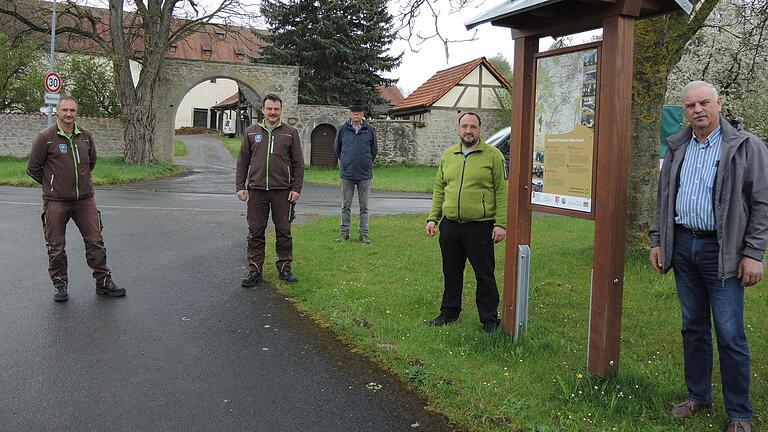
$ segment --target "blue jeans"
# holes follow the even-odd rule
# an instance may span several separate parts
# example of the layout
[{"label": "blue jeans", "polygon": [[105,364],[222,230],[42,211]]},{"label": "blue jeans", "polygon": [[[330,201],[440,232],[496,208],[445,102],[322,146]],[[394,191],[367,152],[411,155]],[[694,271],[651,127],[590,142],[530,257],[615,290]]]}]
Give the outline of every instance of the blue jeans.
[{"label": "blue jeans", "polygon": [[720,279],[718,271],[719,244],[716,237],[698,237],[689,231],[677,228],[675,232],[674,250],[672,263],[682,314],[682,331],[685,366],[685,379],[688,390],[688,399],[696,403],[707,403],[712,401],[711,380],[713,365],[713,352],[710,315],[714,321],[720,364],[725,409],[731,420],[751,421],[753,408],[749,398],[750,376],[750,358],[744,327],[744,289],[739,278]]},{"label": "blue jeans", "polygon": [[349,234],[350,230],[351,207],[355,189],[357,187],[360,216],[359,235],[368,235],[368,221],[369,217],[368,204],[368,200],[372,181],[371,179],[363,180],[355,180],[341,179],[342,207],[342,214],[340,228],[340,232]]}]

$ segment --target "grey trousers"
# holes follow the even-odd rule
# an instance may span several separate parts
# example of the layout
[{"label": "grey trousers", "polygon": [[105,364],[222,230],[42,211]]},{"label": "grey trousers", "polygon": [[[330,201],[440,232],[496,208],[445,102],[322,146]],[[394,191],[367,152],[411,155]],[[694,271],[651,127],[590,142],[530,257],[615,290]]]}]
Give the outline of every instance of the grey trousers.
[{"label": "grey trousers", "polygon": [[362,180],[355,180],[341,179],[342,207],[342,214],[340,228],[341,233],[350,233],[351,206],[355,188],[357,186],[358,196],[358,201],[360,209],[360,222],[359,231],[360,235],[368,235],[368,220],[369,216],[368,207],[368,201],[372,179]]}]

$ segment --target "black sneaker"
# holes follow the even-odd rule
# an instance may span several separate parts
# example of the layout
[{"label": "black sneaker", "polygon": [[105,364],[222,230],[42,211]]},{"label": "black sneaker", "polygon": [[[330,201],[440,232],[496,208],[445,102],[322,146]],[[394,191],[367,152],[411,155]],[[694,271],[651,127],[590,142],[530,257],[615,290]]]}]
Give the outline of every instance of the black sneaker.
[{"label": "black sneaker", "polygon": [[279,272],[279,279],[280,279],[288,283],[297,283],[299,280],[292,274],[290,270],[287,270],[283,272]]},{"label": "black sneaker", "polygon": [[61,286],[55,286],[55,293],[53,297],[53,300],[57,302],[63,302],[68,300],[68,295],[67,288],[66,284]]},{"label": "black sneaker", "polygon": [[482,323],[482,326],[483,332],[490,334],[495,332],[497,331],[499,326],[499,322],[497,320],[493,320]]},{"label": "black sneaker", "polygon": [[458,320],[458,317],[450,317],[445,315],[441,313],[440,315],[435,318],[428,321],[427,322],[428,325],[433,326],[442,326],[447,325],[454,322]]},{"label": "black sneaker", "polygon": [[116,285],[113,281],[109,281],[109,282],[102,286],[96,286],[96,294],[107,295],[114,297],[126,296],[126,290]]},{"label": "black sneaker", "polygon": [[247,275],[242,281],[241,287],[252,287],[262,281],[262,274],[258,271],[250,271]]}]

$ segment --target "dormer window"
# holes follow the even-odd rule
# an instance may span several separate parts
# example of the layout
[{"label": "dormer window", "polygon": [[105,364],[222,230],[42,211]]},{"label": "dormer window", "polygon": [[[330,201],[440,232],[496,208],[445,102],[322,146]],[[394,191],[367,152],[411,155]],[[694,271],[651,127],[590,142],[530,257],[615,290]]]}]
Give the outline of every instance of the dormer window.
[{"label": "dormer window", "polygon": [[171,52],[175,52],[177,51],[177,47],[176,45],[172,45],[169,47],[169,51]]},{"label": "dormer window", "polygon": [[212,54],[213,50],[212,46],[212,42],[209,37],[203,37],[201,41],[201,47],[204,55],[210,57]]}]

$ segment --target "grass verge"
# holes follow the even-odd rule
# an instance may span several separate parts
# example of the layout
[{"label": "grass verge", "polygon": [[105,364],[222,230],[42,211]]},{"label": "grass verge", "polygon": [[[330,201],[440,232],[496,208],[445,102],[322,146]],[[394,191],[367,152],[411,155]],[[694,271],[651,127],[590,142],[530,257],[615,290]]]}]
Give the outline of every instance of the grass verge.
[{"label": "grass verge", "polygon": [[174,145],[174,157],[182,157],[188,155],[188,150],[186,145],[182,140],[176,139]]},{"label": "grass verge", "polygon": [[[482,334],[474,301],[474,277],[468,265],[462,316],[456,324],[441,328],[427,327],[424,321],[438,314],[442,288],[441,263],[438,242],[423,235],[424,215],[403,215],[372,218],[371,246],[354,241],[334,243],[338,230],[336,216],[294,227],[294,271],[302,281],[294,286],[279,283],[270,264],[266,277],[321,324],[331,326],[346,342],[394,372],[429,398],[432,408],[474,431],[507,431],[521,428],[527,431],[721,431],[725,422],[717,364],[713,378],[716,410],[682,422],[672,419],[667,413],[670,404],[686,398],[680,332],[680,313],[672,275],[658,276],[648,267],[646,251],[627,254],[624,291],[621,367],[618,377],[603,380],[585,371],[592,258],[593,222],[563,217],[538,217],[533,220],[532,267],[528,333],[523,343],[516,346],[504,333]],[[766,426],[768,354],[768,303],[762,285],[748,289],[746,297],[746,330],[752,349],[752,399],[756,413],[754,424],[757,430]],[[497,245],[497,276],[501,287],[504,248]],[[268,246],[268,260],[275,259]]]},{"label": "grass verge", "polygon": [[[372,188],[376,190],[410,192],[432,192],[437,167],[409,164],[397,164],[378,167],[374,167],[373,172],[374,176],[372,184]],[[340,186],[339,172],[338,168],[328,168],[306,167],[305,172],[305,182],[315,183]]]},{"label": "grass verge", "polygon": [[[375,190],[410,192],[432,192],[437,167],[409,164],[398,164],[378,167],[374,167],[374,176],[372,187]],[[338,168],[328,168],[306,167],[304,172],[305,182],[338,186],[340,185],[339,172]],[[234,158],[238,156],[242,139],[234,138],[222,138],[222,143]]]},{"label": "grass verge", "polygon": [[[183,168],[172,164],[160,163],[149,165],[138,165],[125,163],[122,157],[115,157],[111,158],[99,158],[92,175],[94,185],[120,184],[152,180],[157,178],[175,175],[183,172]],[[28,159],[8,156],[0,156],[0,184],[19,186],[38,186],[26,173]]]},{"label": "grass verge", "polygon": [[233,158],[237,159],[239,154],[240,148],[242,142],[242,138],[228,138],[222,136],[221,141],[223,145],[228,151],[232,156]]}]

